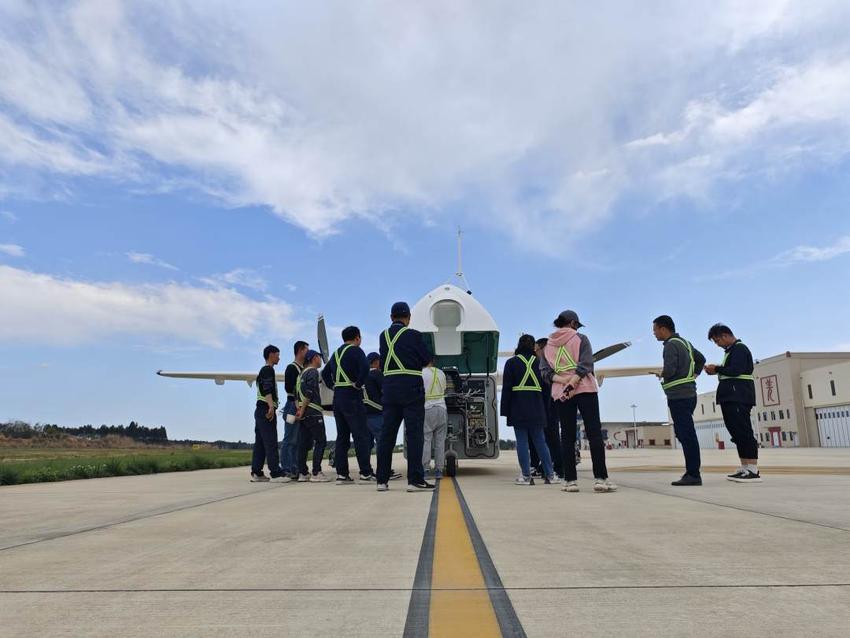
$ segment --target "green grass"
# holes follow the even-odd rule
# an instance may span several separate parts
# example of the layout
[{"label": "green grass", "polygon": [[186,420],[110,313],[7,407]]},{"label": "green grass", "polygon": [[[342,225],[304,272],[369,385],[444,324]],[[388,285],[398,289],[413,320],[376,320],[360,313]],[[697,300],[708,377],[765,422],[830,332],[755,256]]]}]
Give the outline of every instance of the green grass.
[{"label": "green grass", "polygon": [[227,450],[209,449],[191,450],[184,448],[171,449],[158,447],[149,449],[140,448],[122,449],[84,449],[80,450],[58,449],[0,449],[0,485],[12,485],[17,484],[157,473],[233,467],[250,465],[251,450]]}]

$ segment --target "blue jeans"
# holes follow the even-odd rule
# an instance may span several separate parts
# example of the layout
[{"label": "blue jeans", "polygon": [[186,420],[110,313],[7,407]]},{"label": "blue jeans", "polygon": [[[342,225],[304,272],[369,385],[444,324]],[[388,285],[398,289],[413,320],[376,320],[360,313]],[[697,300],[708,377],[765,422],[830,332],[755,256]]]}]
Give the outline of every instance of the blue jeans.
[{"label": "blue jeans", "polygon": [[686,473],[694,477],[700,477],[701,456],[698,438],[695,431],[693,416],[697,403],[696,397],[668,400],[668,406],[673,422],[675,436],[680,441],[685,458]]},{"label": "blue jeans", "polygon": [[367,426],[371,437],[370,444],[370,450],[374,448],[377,452],[376,446],[376,442],[380,440],[380,437],[383,426],[383,414],[367,414]]},{"label": "blue jeans", "polygon": [[280,447],[280,459],[281,467],[284,473],[297,475],[299,471],[297,459],[298,455],[298,438],[299,422],[287,423],[285,419],[285,415],[296,413],[297,406],[295,401],[291,399],[287,399],[283,409],[284,421],[284,435]]},{"label": "blue jeans", "polygon": [[541,459],[543,466],[544,476],[549,477],[553,475],[553,467],[550,453],[545,441],[544,430],[543,426],[521,427],[514,427],[517,445],[517,455],[523,476],[529,477],[530,473],[530,462],[529,439],[532,441]]}]

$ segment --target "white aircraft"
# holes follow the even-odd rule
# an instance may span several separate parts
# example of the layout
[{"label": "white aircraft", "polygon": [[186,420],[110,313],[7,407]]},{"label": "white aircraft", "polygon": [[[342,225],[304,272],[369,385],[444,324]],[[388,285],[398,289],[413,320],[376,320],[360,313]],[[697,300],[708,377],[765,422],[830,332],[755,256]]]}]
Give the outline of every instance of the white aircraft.
[{"label": "white aircraft", "polygon": [[[436,288],[420,299],[412,308],[410,327],[420,331],[436,357],[436,365],[446,373],[449,382],[446,394],[449,422],[446,444],[446,475],[455,476],[459,459],[497,458],[499,454],[497,391],[501,384],[501,375],[497,370],[497,358],[514,356],[512,351],[499,351],[499,330],[491,315],[468,291],[447,283]],[[252,386],[256,377],[256,372],[177,372],[160,370],[157,374],[167,377],[213,380],[218,386],[228,381],[243,381]],[[607,377],[622,377],[660,374],[661,367],[623,367],[619,368],[595,368],[595,375],[600,385]],[[318,345],[323,358],[326,363],[330,354],[324,320],[320,315],[318,322]],[[612,345],[594,353],[594,361],[600,361],[630,346],[629,341]],[[332,402],[332,391],[322,386],[322,405],[330,412]],[[277,379],[282,382],[284,373],[277,373]]]}]

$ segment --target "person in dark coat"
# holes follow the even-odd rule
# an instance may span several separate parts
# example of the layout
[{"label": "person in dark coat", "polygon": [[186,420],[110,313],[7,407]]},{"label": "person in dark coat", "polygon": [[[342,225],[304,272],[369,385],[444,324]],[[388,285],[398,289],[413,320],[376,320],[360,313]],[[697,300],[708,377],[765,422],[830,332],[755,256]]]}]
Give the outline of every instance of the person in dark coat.
[{"label": "person in dark coat", "polygon": [[521,474],[515,481],[516,485],[533,485],[534,481],[530,474],[529,439],[533,441],[543,464],[544,482],[548,484],[555,480],[549,449],[545,441],[544,431],[546,415],[537,356],[534,355],[535,339],[530,335],[525,334],[520,337],[514,356],[506,362],[503,373],[500,414],[507,418],[507,425],[514,428],[517,444],[517,453]]}]

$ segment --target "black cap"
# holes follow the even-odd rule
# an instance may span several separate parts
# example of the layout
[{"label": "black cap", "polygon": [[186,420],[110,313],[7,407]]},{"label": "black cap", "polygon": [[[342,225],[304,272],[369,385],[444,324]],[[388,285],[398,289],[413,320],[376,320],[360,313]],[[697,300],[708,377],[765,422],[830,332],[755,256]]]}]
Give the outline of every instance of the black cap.
[{"label": "black cap", "polygon": [[571,322],[574,321],[578,323],[578,327],[584,327],[584,324],[581,323],[578,316],[576,312],[572,310],[564,310],[559,314],[559,318],[567,322]]},{"label": "black cap", "polygon": [[405,302],[401,301],[393,304],[391,310],[391,316],[397,316],[401,317],[410,315],[410,310],[409,305]]},{"label": "black cap", "polygon": [[320,356],[320,353],[314,350],[308,350],[305,356],[305,363],[310,363],[316,356]]},{"label": "black cap", "polygon": [[370,364],[375,361],[380,359],[380,357],[379,353],[375,352],[370,352],[366,357],[368,363]]}]

